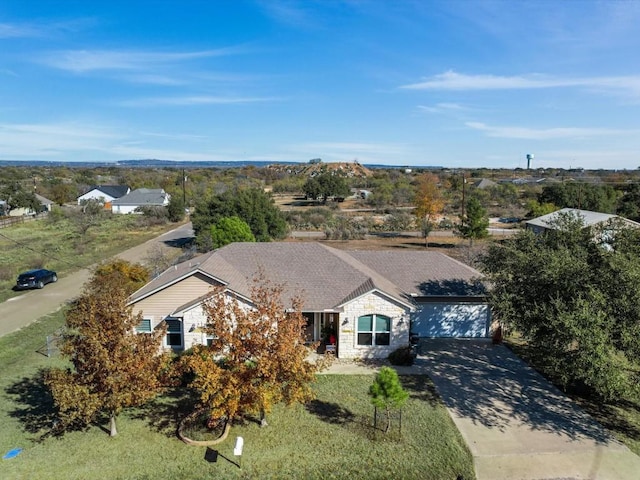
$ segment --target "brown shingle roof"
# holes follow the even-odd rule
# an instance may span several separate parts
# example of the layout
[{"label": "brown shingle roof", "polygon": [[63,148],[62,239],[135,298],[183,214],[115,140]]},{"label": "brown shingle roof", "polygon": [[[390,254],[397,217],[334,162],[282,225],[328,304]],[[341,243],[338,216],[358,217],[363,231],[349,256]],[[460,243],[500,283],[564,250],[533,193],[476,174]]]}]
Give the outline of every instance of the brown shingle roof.
[{"label": "brown shingle roof", "polygon": [[408,304],[410,295],[464,295],[460,288],[446,292],[441,288],[437,291],[430,292],[428,286],[442,286],[447,282],[458,287],[472,283],[472,279],[480,276],[479,272],[445,255],[435,252],[361,251],[342,251],[316,242],[293,243],[275,242],[271,243],[234,243],[171,268],[132,295],[129,302],[133,303],[181,279],[198,272],[225,283],[229,289],[245,297],[251,297],[252,280],[262,270],[268,279],[284,286],[283,300],[287,300],[297,294],[303,295],[304,303],[303,308],[308,311],[318,311],[335,308],[348,301],[371,290],[377,290],[402,303]]}]

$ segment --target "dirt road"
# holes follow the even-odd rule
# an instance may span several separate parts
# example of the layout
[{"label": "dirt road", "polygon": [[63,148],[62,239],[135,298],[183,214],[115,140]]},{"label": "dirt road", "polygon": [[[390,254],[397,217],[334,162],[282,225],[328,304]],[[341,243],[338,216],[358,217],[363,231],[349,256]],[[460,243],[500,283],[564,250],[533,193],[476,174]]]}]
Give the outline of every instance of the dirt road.
[{"label": "dirt road", "polygon": [[[61,278],[57,282],[46,285],[44,289],[27,291],[19,296],[10,299],[0,304],[0,336],[13,332],[48,314],[53,313],[80,293],[85,282],[90,278],[91,268],[87,268]],[[123,252],[116,257],[135,262],[142,262],[150,250],[155,248],[159,245],[168,248],[181,244],[183,239],[193,236],[192,225],[189,223],[151,240]]]}]

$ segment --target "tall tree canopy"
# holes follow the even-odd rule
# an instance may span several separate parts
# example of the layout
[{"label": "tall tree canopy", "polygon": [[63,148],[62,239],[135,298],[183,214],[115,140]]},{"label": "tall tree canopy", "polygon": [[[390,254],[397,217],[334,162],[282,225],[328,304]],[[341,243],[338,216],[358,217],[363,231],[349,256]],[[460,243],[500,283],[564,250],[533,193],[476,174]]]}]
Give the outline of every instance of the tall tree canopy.
[{"label": "tall tree canopy", "polygon": [[575,208],[606,213],[614,213],[617,201],[620,194],[611,185],[596,185],[580,182],[573,182],[571,183],[562,183],[545,186],[539,196],[538,200],[540,204],[549,203],[556,205],[559,208]]},{"label": "tall tree canopy", "polygon": [[144,404],[161,390],[160,374],[166,363],[166,357],[160,353],[163,330],[136,335],[135,329],[142,321],[141,315],[133,315],[131,308],[126,305],[128,296],[146,280],[144,269],[121,260],[98,267],[82,293],[66,313],[66,332],[61,349],[62,354],[70,360],[72,367],[67,369],[52,368],[47,372],[46,381],[58,410],[62,428],[84,426],[97,419],[100,413],[106,413],[110,418],[110,435],[117,435],[116,417],[124,408]]},{"label": "tall tree canopy", "polygon": [[233,190],[228,190],[223,193],[214,196],[210,199],[197,205],[195,210],[191,217],[198,244],[203,247],[208,245],[211,226],[216,225],[221,218],[236,216],[248,224],[257,241],[269,241],[273,239],[282,238],[286,234],[287,226],[284,216],[275,204],[269,194],[258,188],[241,188]]},{"label": "tall tree canopy", "polygon": [[434,226],[438,217],[443,211],[445,202],[438,186],[438,178],[434,175],[430,173],[426,173],[419,178],[414,199],[415,208],[414,213],[418,221],[425,239],[425,244],[427,244],[427,238]]},{"label": "tall tree canopy", "polygon": [[349,193],[349,186],[345,177],[333,172],[325,172],[308,179],[304,185],[303,190],[306,196],[313,199],[322,198],[323,203],[326,203],[327,199],[332,196],[339,197],[346,197]]},{"label": "tall tree canopy", "polygon": [[[636,230],[618,230],[612,242],[611,235],[599,236],[592,229],[584,228],[580,218],[569,215],[560,217],[555,229],[537,238],[528,230],[501,244],[493,244],[482,259],[482,268],[492,285],[490,296],[494,316],[506,326],[520,332],[539,356],[547,374],[564,387],[586,387],[606,400],[636,391],[638,387],[638,365],[640,351],[640,258],[637,245],[640,237]],[[606,239],[606,244],[599,243],[598,239]]]},{"label": "tall tree canopy", "polygon": [[283,286],[272,284],[260,276],[256,279],[251,295],[253,306],[249,308],[230,298],[223,290],[216,291],[206,302],[204,308],[207,318],[206,331],[216,338],[209,346],[203,345],[195,346],[191,355],[183,357],[186,369],[194,374],[194,380],[189,385],[200,394],[201,405],[208,413],[212,420],[225,418],[232,422],[234,418],[250,413],[261,413],[263,419],[273,404],[283,401],[287,404],[306,401],[312,398],[311,384],[320,365],[307,362],[308,349],[305,345],[304,329],[306,322],[301,312],[301,301],[298,297],[291,300],[290,308],[286,308],[281,299]]},{"label": "tall tree canopy", "polygon": [[216,224],[211,227],[211,236],[213,248],[219,248],[233,242],[255,242],[255,238],[248,224],[236,216],[221,218]]}]

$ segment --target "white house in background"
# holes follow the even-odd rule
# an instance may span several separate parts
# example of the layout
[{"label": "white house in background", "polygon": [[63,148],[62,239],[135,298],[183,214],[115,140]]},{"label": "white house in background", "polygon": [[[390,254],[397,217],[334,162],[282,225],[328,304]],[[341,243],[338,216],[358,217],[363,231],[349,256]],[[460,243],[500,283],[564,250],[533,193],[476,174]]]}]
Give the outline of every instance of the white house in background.
[{"label": "white house in background", "polygon": [[122,197],[128,194],[131,190],[128,186],[120,185],[99,185],[93,187],[82,195],[77,198],[78,205],[81,205],[83,201],[95,200],[105,205],[105,208],[110,209],[111,203],[114,200]]},{"label": "white house in background", "polygon": [[336,339],[336,355],[341,358],[383,358],[396,349],[409,344],[410,332],[422,337],[488,338],[491,334],[490,313],[482,285],[477,282],[480,272],[439,252],[427,251],[346,251],[313,242],[294,243],[274,242],[270,243],[234,243],[170,268],[132,295],[129,301],[134,313],[141,312],[143,319],[138,328],[139,332],[151,331],[163,323],[168,327],[164,347],[180,351],[213,340],[203,330],[207,320],[201,305],[216,287],[222,288],[225,294],[250,308],[252,281],[261,270],[270,281],[284,285],[282,301],[286,302],[295,295],[303,295],[302,311],[307,320],[306,335],[309,342],[326,341],[330,332]]},{"label": "white house in background", "polygon": [[138,209],[144,207],[166,207],[169,203],[171,196],[162,189],[151,189],[141,188],[135,190],[120,198],[116,199],[111,202],[111,209],[112,213],[120,214],[139,213]]}]

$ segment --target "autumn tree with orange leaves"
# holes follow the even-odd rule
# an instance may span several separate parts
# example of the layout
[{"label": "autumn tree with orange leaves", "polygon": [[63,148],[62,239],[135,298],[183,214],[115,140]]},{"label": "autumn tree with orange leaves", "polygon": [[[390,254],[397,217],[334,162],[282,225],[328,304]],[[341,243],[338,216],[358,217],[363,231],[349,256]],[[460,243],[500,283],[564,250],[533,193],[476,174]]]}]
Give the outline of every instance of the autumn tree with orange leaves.
[{"label": "autumn tree with orange leaves", "polygon": [[47,371],[45,381],[51,392],[59,414],[59,429],[82,427],[96,420],[100,413],[106,413],[110,419],[110,436],[117,435],[116,418],[124,408],[141,405],[155,396],[162,388],[160,374],[168,363],[168,358],[161,353],[161,340],[165,333],[162,329],[149,333],[136,334],[135,329],[142,319],[141,314],[135,315],[127,304],[128,296],[148,280],[148,274],[144,267],[119,260],[98,266],[80,296],[66,312],[66,330],[60,352],[70,360],[72,367],[65,369],[54,368]]},{"label": "autumn tree with orange leaves", "polygon": [[186,369],[195,376],[189,386],[200,394],[200,406],[207,414],[212,425],[224,418],[229,428],[234,419],[249,414],[260,414],[261,425],[266,425],[266,415],[274,404],[282,402],[288,405],[298,402],[303,403],[313,399],[312,385],[316,372],[324,364],[308,362],[309,349],[305,344],[304,330],[305,320],[301,312],[302,301],[299,297],[291,299],[290,308],[285,308],[281,299],[284,287],[271,283],[260,274],[254,282],[251,295],[252,305],[243,304],[221,289],[214,292],[205,302],[203,307],[208,317],[206,331],[215,338],[209,346],[201,345],[195,346],[191,355],[183,357]]},{"label": "autumn tree with orange leaves", "polygon": [[434,175],[430,173],[425,173],[419,177],[414,198],[414,202],[415,208],[414,213],[419,223],[423,235],[425,239],[425,246],[428,246],[428,235],[434,228],[437,217],[442,213],[445,203],[441,192],[438,185],[438,178]]}]

